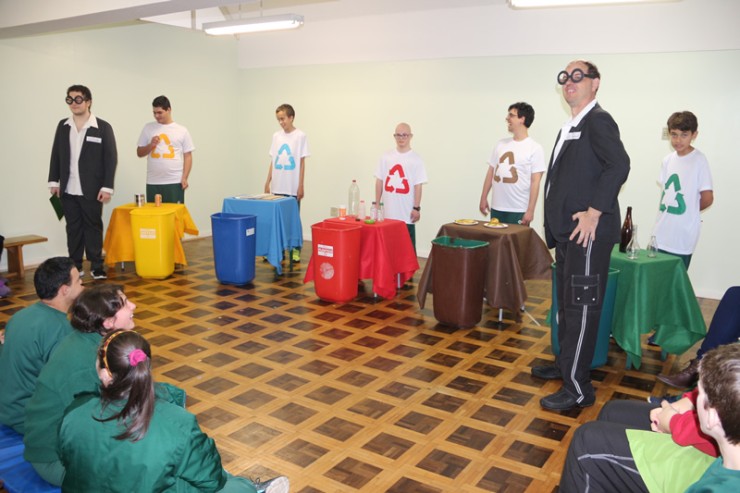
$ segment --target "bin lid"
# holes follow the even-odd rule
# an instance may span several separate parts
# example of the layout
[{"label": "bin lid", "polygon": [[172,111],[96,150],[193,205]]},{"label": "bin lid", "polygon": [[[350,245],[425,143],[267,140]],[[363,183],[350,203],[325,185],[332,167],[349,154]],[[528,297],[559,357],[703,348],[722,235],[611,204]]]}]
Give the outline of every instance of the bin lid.
[{"label": "bin lid", "polygon": [[432,240],[433,244],[445,247],[454,248],[460,248],[471,249],[489,246],[489,242],[483,241],[445,236],[441,236]]}]

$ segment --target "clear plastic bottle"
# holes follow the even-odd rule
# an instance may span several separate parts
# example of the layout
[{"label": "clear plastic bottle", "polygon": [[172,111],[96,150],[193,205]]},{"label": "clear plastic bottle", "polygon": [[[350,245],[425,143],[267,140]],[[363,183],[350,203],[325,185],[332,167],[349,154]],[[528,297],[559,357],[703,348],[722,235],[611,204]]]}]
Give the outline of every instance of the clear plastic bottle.
[{"label": "clear plastic bottle", "polygon": [[378,217],[378,210],[376,201],[372,201],[371,207],[370,210],[370,219],[374,221],[377,221]]},{"label": "clear plastic bottle", "polygon": [[365,201],[361,200],[359,205],[357,217],[357,220],[364,221],[366,217],[366,212]]},{"label": "clear plastic bottle", "polygon": [[647,246],[647,256],[650,258],[655,258],[657,255],[658,249],[658,245],[657,241],[656,236],[652,235],[650,240]]},{"label": "clear plastic bottle", "polygon": [[632,229],[632,235],[631,239],[626,248],[627,257],[630,259],[638,259],[640,251],[640,247],[637,238],[637,226],[633,224]]},{"label": "clear plastic bottle", "polygon": [[377,221],[380,222],[384,221],[384,209],[382,200],[379,204],[377,212]]},{"label": "clear plastic bottle", "polygon": [[349,188],[348,197],[348,215],[352,217],[357,217],[360,203],[360,190],[356,180],[352,180],[352,183]]}]

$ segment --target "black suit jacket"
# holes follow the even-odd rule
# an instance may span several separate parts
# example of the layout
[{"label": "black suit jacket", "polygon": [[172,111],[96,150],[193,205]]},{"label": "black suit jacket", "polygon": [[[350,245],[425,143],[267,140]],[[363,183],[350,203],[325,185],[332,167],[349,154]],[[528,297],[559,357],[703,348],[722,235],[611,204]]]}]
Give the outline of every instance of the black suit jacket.
[{"label": "black suit jacket", "polygon": [[[115,138],[111,125],[101,119],[96,117],[98,127],[89,127],[86,132],[78,161],[80,180],[84,197],[90,200],[95,200],[102,187],[114,189],[114,180],[117,163],[117,152]],[[70,153],[69,136],[71,127],[65,124],[66,118],[58,123],[52,148],[48,182],[60,182],[60,191],[64,193],[70,174]]]},{"label": "black suit jacket", "polygon": [[572,127],[556,159],[551,156],[545,186],[545,231],[547,244],[552,249],[557,242],[566,242],[578,223],[571,218],[573,214],[592,207],[602,212],[596,231],[596,241],[618,242],[620,237],[621,219],[617,196],[629,173],[630,160],[621,141],[618,126],[609,113],[597,104],[586,114],[577,127]]}]

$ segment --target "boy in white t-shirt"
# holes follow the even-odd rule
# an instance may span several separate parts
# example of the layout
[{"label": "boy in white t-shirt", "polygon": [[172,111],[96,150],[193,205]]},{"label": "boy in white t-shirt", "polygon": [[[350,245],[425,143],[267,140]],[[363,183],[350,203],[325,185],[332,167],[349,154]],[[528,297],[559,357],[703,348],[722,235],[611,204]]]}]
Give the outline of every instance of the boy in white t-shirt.
[{"label": "boy in white t-shirt", "polygon": [[[528,136],[528,129],[534,121],[534,108],[523,101],[510,105],[506,119],[508,130],[514,136],[499,141],[493,149],[483,186],[479,208],[484,215],[490,213],[491,219],[496,218],[505,223],[529,225],[533,219],[542,176],[547,167],[542,146]],[[488,195],[492,189],[491,202],[489,208]]]},{"label": "boy in white t-shirt", "polygon": [[703,153],[691,145],[698,135],[698,122],[696,116],[688,111],[672,113],[667,122],[672,146],[675,151],[665,157],[662,164],[659,180],[662,190],[659,211],[653,232],[660,251],[678,256],[683,260],[687,269],[700,234],[701,222],[700,212],[712,205],[714,199],[711,175],[707,159]]},{"label": "boy in white t-shirt", "polygon": [[405,123],[398,123],[393,135],[396,142],[396,148],[383,154],[378,165],[375,175],[376,179],[376,189],[375,198],[379,208],[382,200],[386,218],[400,220],[405,222],[415,251],[415,224],[420,218],[422,190],[422,185],[427,182],[427,177],[424,164],[420,156],[411,149],[411,141],[413,137],[410,126]]},{"label": "boy in white t-shirt", "polygon": [[[306,134],[294,126],[295,110],[290,104],[282,104],[276,110],[276,118],[282,130],[274,133],[269,153],[271,157],[267,178],[264,189],[265,193],[294,197],[297,201],[299,207],[304,194],[305,158],[310,156]],[[300,248],[294,248],[291,254],[293,262],[300,262]]]},{"label": "boy in white t-shirt", "polygon": [[165,96],[157,96],[152,103],[154,116],[156,121],[146,124],[139,137],[137,148],[137,157],[147,156],[147,178],[146,193],[148,202],[154,202],[155,194],[160,194],[164,203],[184,203],[184,194],[189,185],[188,181],[192,166],[192,152],[195,148],[187,128],[173,121],[170,100]]}]

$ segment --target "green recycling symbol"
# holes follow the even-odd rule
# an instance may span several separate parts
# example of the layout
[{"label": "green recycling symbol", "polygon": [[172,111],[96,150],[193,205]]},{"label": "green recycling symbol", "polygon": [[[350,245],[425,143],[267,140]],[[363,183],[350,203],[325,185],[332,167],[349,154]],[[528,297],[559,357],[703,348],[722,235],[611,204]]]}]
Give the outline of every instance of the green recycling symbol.
[{"label": "green recycling symbol", "polygon": [[[686,205],[683,194],[679,192],[681,189],[679,177],[677,174],[672,174],[669,178],[666,183],[661,199],[660,208],[661,213],[667,210],[668,214],[682,215],[686,210]],[[669,202],[668,206],[665,205]]]}]

